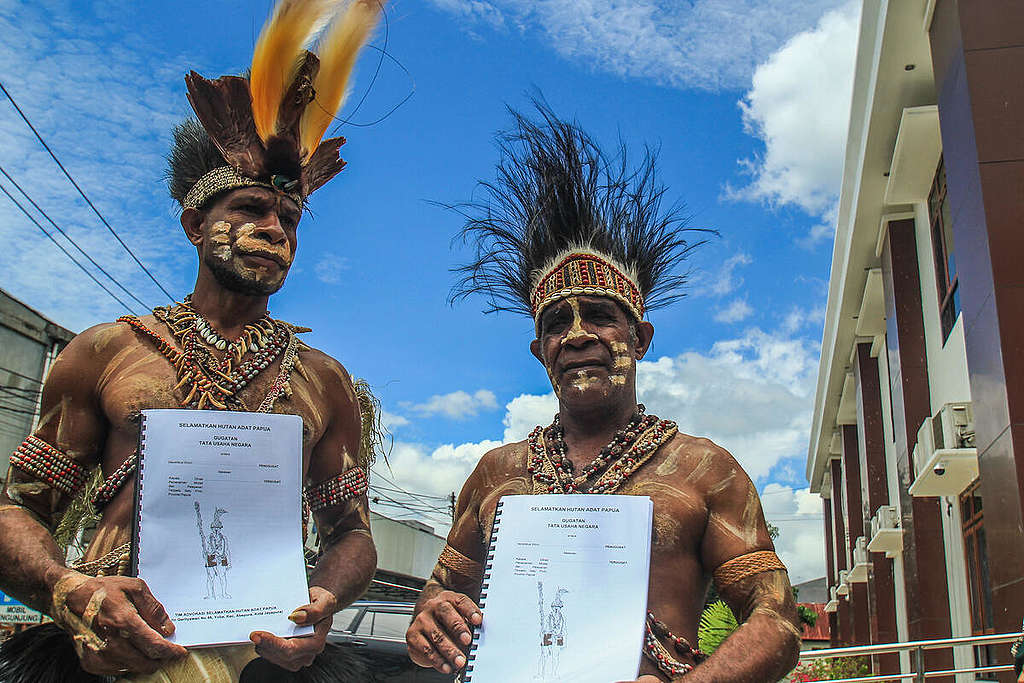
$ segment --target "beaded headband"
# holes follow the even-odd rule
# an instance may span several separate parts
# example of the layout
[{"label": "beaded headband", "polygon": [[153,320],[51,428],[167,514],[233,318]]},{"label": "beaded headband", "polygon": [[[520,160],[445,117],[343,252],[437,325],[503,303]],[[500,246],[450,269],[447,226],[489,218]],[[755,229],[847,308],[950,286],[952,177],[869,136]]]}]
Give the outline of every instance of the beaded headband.
[{"label": "beaded headband", "polygon": [[222,166],[213,169],[201,177],[186,195],[182,202],[182,208],[192,208],[199,209],[211,198],[224,191],[244,187],[262,187],[281,192],[296,202],[298,206],[303,207],[303,198],[301,193],[280,188],[274,184],[249,178],[240,174],[237,170],[230,166]]},{"label": "beaded headband", "polygon": [[564,298],[580,295],[604,296],[614,299],[626,308],[637,320],[641,320],[645,309],[643,296],[634,280],[625,274],[625,269],[604,256],[584,251],[574,250],[559,259],[539,277],[531,295],[532,311],[535,322],[539,325],[540,317],[547,306]]}]

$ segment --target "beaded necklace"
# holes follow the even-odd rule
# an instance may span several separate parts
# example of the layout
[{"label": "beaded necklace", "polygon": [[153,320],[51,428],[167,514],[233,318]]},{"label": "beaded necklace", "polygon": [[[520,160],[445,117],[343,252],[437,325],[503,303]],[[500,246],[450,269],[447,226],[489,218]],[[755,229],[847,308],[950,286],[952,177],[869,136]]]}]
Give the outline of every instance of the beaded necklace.
[{"label": "beaded necklace", "polygon": [[[645,414],[645,406],[638,404],[637,410],[627,425],[613,436],[612,440],[577,476],[573,476],[573,466],[567,455],[567,447],[564,441],[564,429],[557,414],[549,428],[536,427],[529,437],[530,458],[527,468],[535,482],[535,491],[545,493],[613,493],[663,445],[678,432],[676,423]],[[667,638],[678,653],[699,663],[706,656],[684,638],[672,632],[648,610],[642,652],[664,673],[670,676],[682,675],[692,670],[694,665],[676,660],[658,638]],[[607,468],[591,486],[586,483],[603,468]]]},{"label": "beaded necklace", "polygon": [[[289,325],[273,320],[268,316],[246,327],[238,340],[230,343],[230,351],[220,360],[204,344],[212,337],[202,331],[213,328],[191,307],[190,296],[182,303],[154,309],[153,314],[157,319],[166,324],[181,347],[180,351],[134,316],[123,316],[117,321],[127,323],[137,331],[150,338],[159,353],[169,360],[175,368],[178,381],[173,390],[183,390],[182,407],[189,408],[246,409],[238,395],[257,375],[268,367],[290,346],[295,345],[295,334]],[[228,350],[228,342],[218,336],[211,345],[216,349],[219,342],[224,341],[223,350]],[[286,392],[288,387],[278,387]]]},{"label": "beaded necklace", "polygon": [[[667,441],[677,432],[677,425],[669,420],[659,420],[656,416],[644,415],[644,407],[641,403],[629,423],[615,434],[612,440],[578,476],[573,476],[573,466],[567,455],[567,447],[564,441],[564,429],[557,414],[549,428],[536,427],[529,437],[530,460],[527,467],[538,487],[548,493],[613,493]],[[591,484],[586,483],[603,468],[604,472]]]}]

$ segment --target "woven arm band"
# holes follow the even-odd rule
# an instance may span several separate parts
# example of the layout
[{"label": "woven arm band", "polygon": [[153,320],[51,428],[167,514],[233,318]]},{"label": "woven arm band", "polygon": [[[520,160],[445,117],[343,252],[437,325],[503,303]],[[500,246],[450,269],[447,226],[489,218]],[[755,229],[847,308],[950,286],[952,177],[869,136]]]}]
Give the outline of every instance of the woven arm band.
[{"label": "woven arm band", "polygon": [[35,478],[44,482],[70,496],[74,495],[85,483],[87,475],[86,468],[61,451],[31,434],[10,456],[10,465]]},{"label": "woven arm band", "polygon": [[452,571],[476,581],[483,579],[483,565],[461,553],[451,546],[446,544],[438,559],[438,563],[444,566]]},{"label": "woven arm band", "polygon": [[751,576],[763,572],[781,570],[785,571],[786,567],[779,559],[774,551],[755,551],[727,561],[714,570],[713,577],[716,586],[720,590]]},{"label": "woven arm band", "polygon": [[368,479],[365,469],[357,466],[349,469],[336,476],[305,489],[303,495],[310,510],[316,512],[345,502],[352,499],[358,498],[366,493],[368,489]]}]

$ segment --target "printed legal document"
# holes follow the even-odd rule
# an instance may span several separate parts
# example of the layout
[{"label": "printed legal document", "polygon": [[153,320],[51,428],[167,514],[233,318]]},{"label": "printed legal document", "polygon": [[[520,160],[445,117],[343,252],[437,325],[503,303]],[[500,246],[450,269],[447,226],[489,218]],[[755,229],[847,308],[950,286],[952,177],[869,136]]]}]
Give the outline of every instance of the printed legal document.
[{"label": "printed legal document", "polygon": [[548,681],[600,682],[634,680],[638,674],[646,616],[653,504],[648,496],[586,495],[520,495],[503,497],[498,504],[480,601],[484,620],[474,636],[465,680],[474,683],[506,683]]},{"label": "printed legal document", "polygon": [[299,416],[225,411],[147,410],[142,413],[135,523],[137,536],[135,566],[177,627],[171,641],[187,646],[248,642],[251,631],[262,630],[284,637],[310,634],[313,628],[297,626],[286,618],[294,609],[309,602],[302,543],[300,487],[302,421]]}]

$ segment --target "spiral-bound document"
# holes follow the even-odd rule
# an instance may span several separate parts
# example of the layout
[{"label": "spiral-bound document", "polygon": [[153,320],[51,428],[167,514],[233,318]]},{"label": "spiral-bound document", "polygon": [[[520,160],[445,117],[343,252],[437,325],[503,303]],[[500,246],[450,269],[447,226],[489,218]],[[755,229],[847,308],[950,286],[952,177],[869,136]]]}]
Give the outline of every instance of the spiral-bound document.
[{"label": "spiral-bound document", "polygon": [[186,647],[245,642],[253,630],[268,631],[280,636],[307,635],[313,628],[297,626],[286,618],[294,609],[309,602],[301,535],[300,485],[302,420],[299,416],[225,411],[147,410],[142,412],[136,497],[134,568],[165,608],[177,630],[170,639]]},{"label": "spiral-bound document", "polygon": [[590,495],[521,495],[504,497],[498,502],[480,597],[483,622],[474,635],[464,680],[473,683],[529,683],[563,681],[604,683],[636,679],[639,670],[646,614],[653,506],[648,496]]}]

